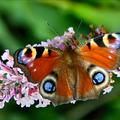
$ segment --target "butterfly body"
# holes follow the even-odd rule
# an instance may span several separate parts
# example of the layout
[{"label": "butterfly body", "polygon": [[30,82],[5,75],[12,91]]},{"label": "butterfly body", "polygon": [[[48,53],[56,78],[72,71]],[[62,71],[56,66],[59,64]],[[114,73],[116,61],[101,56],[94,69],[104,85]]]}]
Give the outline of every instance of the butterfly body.
[{"label": "butterfly body", "polygon": [[[97,98],[102,90],[110,84],[109,72],[107,71],[117,68],[120,64],[119,62],[120,58],[120,52],[119,48],[120,44],[120,35],[118,32],[117,34],[113,33],[114,34],[106,34],[90,40],[86,45],[80,46],[77,44],[75,44],[77,40],[73,37],[69,38],[68,39],[72,40],[71,44],[66,45],[65,43],[65,49],[63,50],[58,49],[60,48],[55,49],[48,47],[37,46],[35,47],[27,47],[21,50],[18,50],[15,54],[15,66],[19,67],[24,71],[26,76],[34,82],[35,82],[39,83],[39,87],[40,93],[43,97],[48,99],[52,101],[54,105],[58,105],[60,104],[67,103],[73,100],[84,100]],[[75,48],[71,45],[74,41]]]}]

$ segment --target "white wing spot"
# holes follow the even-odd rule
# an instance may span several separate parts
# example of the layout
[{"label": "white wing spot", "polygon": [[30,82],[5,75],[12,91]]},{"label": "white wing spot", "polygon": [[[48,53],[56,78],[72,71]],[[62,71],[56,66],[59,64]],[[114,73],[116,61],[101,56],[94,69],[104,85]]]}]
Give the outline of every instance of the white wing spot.
[{"label": "white wing spot", "polygon": [[110,50],[110,53],[114,53],[115,51],[114,50]]},{"label": "white wing spot", "polygon": [[32,62],[29,66],[29,67],[33,67],[33,63]]},{"label": "white wing spot", "polygon": [[112,59],[112,56],[108,56],[109,59]]}]

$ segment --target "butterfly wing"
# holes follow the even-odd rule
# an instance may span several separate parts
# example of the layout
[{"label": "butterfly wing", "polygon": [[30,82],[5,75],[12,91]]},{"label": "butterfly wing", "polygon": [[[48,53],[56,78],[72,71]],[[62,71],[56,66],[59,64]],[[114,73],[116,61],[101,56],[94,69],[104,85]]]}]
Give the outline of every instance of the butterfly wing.
[{"label": "butterfly wing", "polygon": [[110,83],[109,73],[105,70],[104,69],[93,64],[89,63],[85,61],[81,62],[85,64],[77,66],[76,65],[77,69],[77,77],[78,75],[76,86],[76,100],[80,100],[78,99],[85,100],[98,98],[99,95],[102,90],[103,89],[109,85]]},{"label": "butterfly wing", "polygon": [[81,47],[80,48],[80,53],[83,59],[90,62],[91,63],[92,63],[108,70],[115,69],[120,66],[120,61],[119,63],[120,59],[120,33],[109,33],[111,34],[106,34],[102,36],[98,36],[97,38],[92,39],[85,45]]},{"label": "butterfly wing", "polygon": [[40,85],[40,92],[43,97],[48,99],[52,101],[52,102],[55,106],[61,104],[67,103],[73,100],[73,93],[72,88],[71,84],[72,86],[72,81],[70,80],[74,80],[71,78],[73,78],[73,74],[71,69],[70,69],[64,64],[60,64],[63,65],[57,68],[53,69],[52,73],[47,75],[41,82],[39,85]]},{"label": "butterfly wing", "polygon": [[[110,34],[106,34],[102,36],[98,36],[97,38],[92,39],[85,45],[80,47],[80,50],[76,49],[78,55],[84,64],[85,65],[80,65],[80,67],[78,69],[79,72],[78,73],[79,76],[77,80],[76,91],[76,99],[80,99],[85,100],[95,98],[99,95],[101,90],[106,87],[110,84],[110,80],[108,71],[105,70],[110,70],[115,69],[120,66],[120,33],[112,33]],[[79,66],[78,64],[77,68]]]}]

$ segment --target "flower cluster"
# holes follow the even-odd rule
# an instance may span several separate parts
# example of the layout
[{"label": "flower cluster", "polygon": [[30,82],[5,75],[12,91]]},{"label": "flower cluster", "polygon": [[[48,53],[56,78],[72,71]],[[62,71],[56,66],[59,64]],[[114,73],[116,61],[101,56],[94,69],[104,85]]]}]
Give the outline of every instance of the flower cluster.
[{"label": "flower cluster", "polygon": [[[50,101],[46,99],[42,98],[42,97],[39,93],[38,84],[34,84],[28,81],[24,74],[20,69],[21,68],[14,68],[13,66],[14,62],[13,57],[9,54],[9,50],[6,50],[2,56],[1,55],[2,61],[0,59],[0,108],[3,108],[6,101],[8,103],[11,98],[15,98],[14,99],[18,105],[21,105],[21,107],[25,107],[23,106],[29,107],[35,103],[36,102],[37,102],[36,107],[45,107],[50,104]],[[3,62],[8,61],[5,63]]]},{"label": "flower cluster", "polygon": [[86,36],[82,34],[80,34],[80,38],[83,39],[91,40],[89,39],[96,37],[100,35],[104,35],[106,32],[107,34],[107,32],[104,27],[105,26],[101,26],[97,28],[96,28],[92,25],[89,26],[90,30],[90,31]]},{"label": "flower cluster", "polygon": [[[28,80],[25,75],[21,70],[20,68],[16,68],[13,66],[14,62],[14,61],[13,57],[9,54],[9,50],[6,50],[1,57],[0,64],[0,108],[3,108],[6,102],[10,102],[9,101],[12,97],[16,102],[19,105],[21,105],[21,107],[25,107],[23,106],[29,107],[34,104],[36,104],[36,107],[45,107],[50,104],[50,101],[46,99],[45,99],[40,95],[39,90],[38,84],[34,84],[28,81]],[[69,39],[70,41],[72,37],[75,33],[72,27],[70,27],[67,32],[65,32],[63,36],[58,36],[54,38],[51,40],[47,40],[47,42],[41,42],[41,44],[33,45],[34,46],[44,46],[48,47],[48,46],[61,49],[62,50],[66,49],[65,48],[65,44],[68,43]],[[109,93],[112,90],[113,86],[109,85],[108,87],[103,90],[103,94]],[[100,32],[104,29],[101,30],[101,28],[96,29],[97,32],[95,33],[103,34],[103,32]],[[120,70],[115,70],[117,71],[113,71],[116,75],[117,73],[119,78],[120,74]],[[75,45],[76,44],[70,44],[72,49],[74,49]],[[111,81],[111,83],[115,82],[112,80],[112,73],[110,73]],[[75,103],[75,101],[71,101],[71,103]],[[28,45],[26,46],[30,46],[32,45]]]},{"label": "flower cluster", "polygon": [[[63,51],[64,51],[64,50],[66,46],[67,43],[68,45],[68,42],[72,49],[73,47],[73,50],[76,46],[76,45],[72,43],[71,39],[74,35],[75,33],[72,27],[68,28],[68,31],[64,33],[65,34],[61,36],[57,36],[55,37],[51,40],[48,39],[47,41],[43,41],[39,44],[34,44],[33,47],[38,46],[38,47],[41,46],[55,48],[59,49]],[[30,44],[25,47],[30,47],[31,45]]]}]

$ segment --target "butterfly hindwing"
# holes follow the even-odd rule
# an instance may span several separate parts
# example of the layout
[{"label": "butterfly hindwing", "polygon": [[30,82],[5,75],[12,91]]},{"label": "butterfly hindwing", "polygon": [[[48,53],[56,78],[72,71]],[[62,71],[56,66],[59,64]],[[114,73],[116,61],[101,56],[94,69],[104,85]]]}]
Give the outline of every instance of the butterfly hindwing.
[{"label": "butterfly hindwing", "polygon": [[[70,73],[70,71],[67,67],[66,65],[65,65],[61,67],[61,69],[58,68],[54,69],[58,71],[53,71],[52,73],[47,75],[40,83],[39,85],[40,87],[40,92],[43,97],[48,99],[51,100],[54,105],[57,105],[67,103],[73,100],[73,93],[71,83],[71,78],[69,76],[72,71]],[[54,86],[54,91],[52,91],[52,87],[51,88],[49,84],[47,87],[47,85],[50,81],[54,81],[52,82],[55,83],[50,85],[53,86]],[[50,91],[52,92],[47,92]]]},{"label": "butterfly hindwing", "polygon": [[78,75],[80,76],[78,80],[77,79],[76,92],[76,99],[78,99],[85,100],[98,98],[99,95],[102,90],[103,89],[109,85],[110,84],[109,73],[104,69],[93,64],[89,63],[85,61],[84,62],[84,66],[82,66],[78,67],[79,71],[78,69],[79,74]]}]

